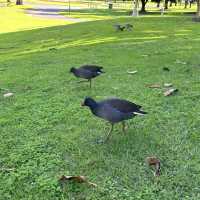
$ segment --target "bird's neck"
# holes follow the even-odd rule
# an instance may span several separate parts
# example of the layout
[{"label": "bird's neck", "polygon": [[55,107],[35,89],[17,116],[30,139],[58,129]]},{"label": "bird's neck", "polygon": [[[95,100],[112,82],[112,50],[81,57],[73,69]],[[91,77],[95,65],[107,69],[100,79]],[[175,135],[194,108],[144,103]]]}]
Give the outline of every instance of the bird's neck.
[{"label": "bird's neck", "polygon": [[76,73],[77,69],[75,68],[73,68],[72,71],[74,73]]},{"label": "bird's neck", "polygon": [[97,102],[93,101],[91,101],[89,107],[91,111],[94,111],[98,106]]}]

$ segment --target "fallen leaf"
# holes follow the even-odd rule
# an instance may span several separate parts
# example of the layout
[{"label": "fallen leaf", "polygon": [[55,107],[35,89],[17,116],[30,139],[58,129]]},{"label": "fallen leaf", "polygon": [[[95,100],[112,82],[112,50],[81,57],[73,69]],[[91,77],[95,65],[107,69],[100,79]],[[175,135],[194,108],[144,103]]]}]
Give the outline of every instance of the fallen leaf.
[{"label": "fallen leaf", "polygon": [[161,85],[159,84],[149,84],[151,85],[146,85],[147,87],[152,88],[161,88]]},{"label": "fallen leaf", "polygon": [[128,74],[133,74],[137,73],[137,71],[127,71]]},{"label": "fallen leaf", "polygon": [[160,176],[161,167],[160,160],[158,158],[154,157],[148,157],[145,159],[147,164],[150,166],[154,166],[155,167],[155,171],[154,176]]},{"label": "fallen leaf", "polygon": [[0,168],[0,171],[7,172],[14,171],[16,169],[12,168]]},{"label": "fallen leaf", "polygon": [[98,186],[94,183],[88,181],[85,176],[68,176],[62,175],[60,179],[58,180],[62,183],[63,183],[67,181],[74,181],[80,183],[86,183],[91,186],[96,187]]},{"label": "fallen leaf", "polygon": [[3,95],[5,98],[10,97],[14,95],[13,93],[7,93]]},{"label": "fallen leaf", "polygon": [[164,87],[172,87],[174,85],[171,83],[164,83]]},{"label": "fallen leaf", "polygon": [[164,96],[169,96],[173,94],[178,91],[178,89],[172,88],[164,92]]},{"label": "fallen leaf", "polygon": [[175,63],[180,64],[186,65],[187,63],[183,61],[178,60],[177,59]]}]

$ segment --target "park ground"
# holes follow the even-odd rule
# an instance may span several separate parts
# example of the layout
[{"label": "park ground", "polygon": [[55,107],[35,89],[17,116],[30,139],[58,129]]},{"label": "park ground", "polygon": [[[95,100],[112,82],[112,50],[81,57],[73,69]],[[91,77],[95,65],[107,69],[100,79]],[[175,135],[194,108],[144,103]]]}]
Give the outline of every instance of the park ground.
[{"label": "park ground", "polygon": [[[14,6],[10,8],[0,8],[0,15],[4,17],[4,22],[0,29],[0,163],[0,199],[5,200],[48,200],[62,199],[75,200],[134,200],[138,199],[187,200],[195,200],[200,199],[200,163],[199,159],[200,151],[200,97],[199,93],[200,89],[200,24],[192,22],[192,14],[169,14],[163,17],[158,14],[142,16],[137,18],[121,16],[120,11],[109,12],[104,10],[78,11],[82,13],[89,12],[98,17],[101,13],[102,19],[97,21],[87,21],[79,23],[73,23],[58,19],[52,20],[28,16],[18,8]],[[130,120],[126,134],[122,134],[120,125],[117,125],[109,142],[104,144],[97,142],[105,137],[105,133],[109,127],[105,122],[94,117],[88,109],[81,108],[80,104],[85,96],[91,96],[98,100],[113,96],[124,98],[142,105],[149,115]],[[94,81],[93,87],[90,91],[87,83],[77,84],[75,79],[68,71],[73,66],[78,66],[87,63],[91,63],[103,66],[106,73]],[[83,184],[69,182],[62,188],[57,180],[63,175],[83,175],[98,185],[94,188]],[[144,161],[146,157],[154,155],[161,160],[161,173],[160,177],[155,177]],[[176,94],[167,97],[163,96],[164,89],[154,89],[146,87],[146,84],[158,84],[171,83],[179,90]],[[128,23],[134,24],[134,31],[116,32],[113,27],[115,23]],[[13,97],[4,98],[3,94],[13,92]],[[135,70],[139,71],[133,75],[126,72]],[[171,71],[163,71],[163,67],[169,68]],[[63,16],[68,15],[64,11]],[[16,17],[14,22],[12,15]],[[31,18],[33,23],[27,20]]]}]

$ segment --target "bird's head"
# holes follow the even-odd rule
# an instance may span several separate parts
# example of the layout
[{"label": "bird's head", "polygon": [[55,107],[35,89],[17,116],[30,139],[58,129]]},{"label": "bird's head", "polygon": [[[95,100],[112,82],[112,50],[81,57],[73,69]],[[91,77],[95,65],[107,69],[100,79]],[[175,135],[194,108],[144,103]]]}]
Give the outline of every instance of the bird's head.
[{"label": "bird's head", "polygon": [[91,108],[96,106],[96,104],[97,104],[95,100],[90,97],[86,97],[81,105],[83,106],[87,106]]},{"label": "bird's head", "polygon": [[73,66],[70,70],[70,73],[72,73],[76,70],[75,69]]}]

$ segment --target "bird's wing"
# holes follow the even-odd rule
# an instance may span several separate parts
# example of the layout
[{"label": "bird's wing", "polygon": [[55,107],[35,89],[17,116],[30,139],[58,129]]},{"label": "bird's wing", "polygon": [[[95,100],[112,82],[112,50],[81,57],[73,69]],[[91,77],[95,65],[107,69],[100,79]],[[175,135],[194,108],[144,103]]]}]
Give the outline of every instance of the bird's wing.
[{"label": "bird's wing", "polygon": [[138,111],[141,107],[141,106],[126,100],[114,98],[110,99],[108,99],[101,102],[101,103],[105,103],[110,105],[112,107],[120,111],[120,112],[127,113]]},{"label": "bird's wing", "polygon": [[130,118],[133,117],[133,113],[124,113],[115,108],[114,108],[110,105],[106,103],[99,103],[99,105],[95,113],[95,115],[99,117],[112,123],[116,123]]},{"label": "bird's wing", "polygon": [[89,79],[93,77],[93,72],[90,71],[85,69],[79,68],[78,70],[77,68],[76,75],[81,78]]},{"label": "bird's wing", "polygon": [[99,71],[100,73],[102,68],[103,70],[103,67],[95,65],[84,65],[79,68],[87,70],[94,72],[98,72]]}]

